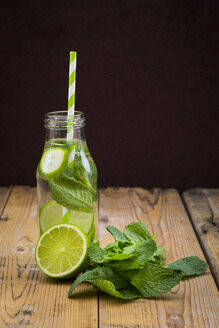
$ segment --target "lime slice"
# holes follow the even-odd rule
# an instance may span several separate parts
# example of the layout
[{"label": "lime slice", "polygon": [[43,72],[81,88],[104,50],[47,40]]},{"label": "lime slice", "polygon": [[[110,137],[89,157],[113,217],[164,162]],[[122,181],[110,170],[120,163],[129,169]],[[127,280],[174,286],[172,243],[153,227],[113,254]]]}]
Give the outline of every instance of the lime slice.
[{"label": "lime slice", "polygon": [[39,173],[41,177],[45,180],[49,180],[53,178],[57,178],[64,170],[67,164],[68,160],[68,153],[67,149],[59,147],[55,147],[49,149],[45,151],[44,152],[40,161],[38,168]]},{"label": "lime slice", "polygon": [[46,232],[42,234],[36,245],[35,254],[36,262],[41,271],[50,277],[57,278],[68,278],[73,277],[76,273],[80,272],[87,262],[87,248],[90,241],[86,234],[79,228],[71,224],[60,224],[49,228]]},{"label": "lime slice", "polygon": [[90,240],[90,242],[93,242],[95,235],[95,226],[93,223],[93,226],[92,226],[90,231],[88,235],[88,236]]},{"label": "lime slice", "polygon": [[52,226],[57,224],[61,224],[62,222],[63,211],[63,207],[54,201],[51,201],[42,206],[39,212],[39,216],[40,228],[41,233],[45,232],[46,230]]},{"label": "lime slice", "polygon": [[71,210],[70,219],[69,223],[74,224],[80,227],[88,236],[91,230],[94,225],[94,213],[83,212],[75,211]]},{"label": "lime slice", "polygon": [[56,202],[52,201],[47,203],[40,209],[39,215],[40,227],[40,229],[41,233],[45,232],[48,228],[54,225],[64,223],[70,223],[76,225],[80,228],[87,234],[91,234],[92,226],[95,230],[94,223],[94,213],[93,213],[74,211],[71,210],[70,216],[70,220],[68,217],[68,213],[66,214],[64,218],[63,217],[63,207]]}]

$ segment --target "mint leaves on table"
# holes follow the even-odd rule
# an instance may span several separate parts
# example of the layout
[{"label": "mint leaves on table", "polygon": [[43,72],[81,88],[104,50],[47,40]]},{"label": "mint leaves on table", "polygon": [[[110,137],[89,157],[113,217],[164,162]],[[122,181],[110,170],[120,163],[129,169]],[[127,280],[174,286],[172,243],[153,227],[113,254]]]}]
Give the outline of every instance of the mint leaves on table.
[{"label": "mint leaves on table", "polygon": [[98,263],[104,263],[104,258],[107,254],[107,251],[104,249],[100,248],[97,244],[94,243],[92,244],[88,247],[88,255],[91,260]]},{"label": "mint leaves on table", "polygon": [[122,243],[129,243],[129,241],[122,232],[115,227],[113,226],[108,226],[107,229],[111,234],[114,237],[115,241]]},{"label": "mint leaves on table", "polygon": [[142,297],[148,297],[148,298],[162,294],[167,292],[173,287],[179,283],[182,277],[181,271],[176,271],[166,268],[159,264],[146,263],[143,269],[133,272],[130,276],[132,286],[133,284],[137,288],[140,293]]},{"label": "mint leaves on table", "polygon": [[163,255],[165,251],[164,247],[156,244],[154,240],[156,236],[152,236],[149,230],[143,221],[130,224],[126,226],[122,232],[112,226],[108,226],[107,229],[114,237],[115,241],[107,246],[103,249],[96,244],[91,244],[88,248],[88,253],[91,263],[83,273],[75,280],[68,293],[70,298],[74,290],[79,284],[85,281],[93,284],[93,286],[115,297],[130,300],[142,297],[150,298],[168,292],[172,288],[179,283],[182,278],[203,274],[209,266],[206,263],[196,256],[187,257],[167,265],[163,265],[164,260]]},{"label": "mint leaves on table", "polygon": [[125,236],[129,239],[132,244],[143,241],[148,239],[152,239],[153,238],[149,230],[143,220],[138,222],[130,224],[125,227],[123,232]]},{"label": "mint leaves on table", "polygon": [[115,297],[125,299],[130,300],[141,297],[141,295],[137,290],[135,287],[130,284],[127,288],[117,290],[115,286],[112,282],[108,280],[104,280],[100,279],[94,285],[101,290]]},{"label": "mint leaves on table", "polygon": [[106,266],[100,267],[100,266],[93,269],[89,269],[84,273],[77,278],[74,283],[69,290],[68,295],[70,297],[74,289],[81,283],[85,281],[93,284],[94,286],[111,295],[120,298],[129,299],[133,299],[141,296],[137,289],[129,283],[129,281],[119,274],[110,268]]},{"label": "mint leaves on table", "polygon": [[208,267],[208,266],[206,263],[196,256],[191,256],[189,257],[183,258],[177,261],[167,265],[167,268],[169,268],[173,270],[179,270],[182,272],[183,276],[184,277],[188,277],[198,275],[200,275],[204,273]]}]

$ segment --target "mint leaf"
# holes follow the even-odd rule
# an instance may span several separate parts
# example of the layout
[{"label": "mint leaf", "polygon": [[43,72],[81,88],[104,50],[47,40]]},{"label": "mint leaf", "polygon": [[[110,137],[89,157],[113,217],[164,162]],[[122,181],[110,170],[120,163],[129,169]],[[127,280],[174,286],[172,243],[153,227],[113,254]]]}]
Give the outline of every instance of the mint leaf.
[{"label": "mint leaf", "polygon": [[130,270],[142,269],[145,265],[147,261],[155,252],[157,247],[156,244],[153,239],[152,239],[145,241],[137,245],[136,250],[133,256],[129,259],[117,262],[112,261],[108,262],[108,265],[116,271],[120,273],[122,273],[126,272]]},{"label": "mint leaf", "polygon": [[72,293],[77,286],[83,282],[88,282],[92,283],[96,281],[98,278],[99,271],[99,267],[96,268],[92,270],[88,271],[87,271],[83,273],[76,278],[74,282],[70,288],[68,292],[68,297],[70,297]]},{"label": "mint leaf", "polygon": [[76,279],[71,287],[68,292],[68,297],[70,297],[75,288],[81,283],[86,281],[87,282],[92,283],[95,285],[96,282],[101,279],[111,281],[114,285],[116,289],[123,289],[128,287],[129,286],[129,282],[122,276],[115,272],[115,271],[108,267],[102,267],[98,266],[97,268],[87,271],[82,274]]},{"label": "mint leaf", "polygon": [[208,267],[207,263],[202,260],[196,256],[189,256],[191,257],[186,257],[181,259],[177,261],[167,265],[166,267],[171,269],[174,270],[179,270],[183,273],[183,277],[187,277],[197,275],[199,275],[204,274]]},{"label": "mint leaf", "polygon": [[105,256],[104,260],[106,261],[104,262],[113,261],[111,260],[116,261],[121,261],[125,260],[134,256],[134,254],[128,254],[122,253],[118,254],[110,253],[106,256]]},{"label": "mint leaf", "polygon": [[[98,263],[102,263],[113,260],[118,261],[120,261],[131,257],[134,254],[129,254],[110,252],[110,248],[108,252],[108,254],[106,250],[101,248],[97,245],[95,244],[91,244],[88,248],[88,255],[90,258],[92,260]],[[120,248],[119,250],[121,251]]]},{"label": "mint leaf", "polygon": [[96,190],[97,190],[97,169],[95,164],[93,160],[89,160],[90,171],[88,172],[89,182],[93,189]]},{"label": "mint leaf", "polygon": [[104,261],[104,259],[107,254],[106,250],[101,248],[96,244],[92,243],[94,244],[89,245],[88,250],[88,255],[91,260],[96,262],[99,263],[103,263]]},{"label": "mint leaf", "polygon": [[73,176],[78,180],[82,182],[87,188],[91,189],[94,193],[95,195],[97,188],[97,171],[95,163],[92,161],[87,159],[85,152],[81,149],[80,154],[81,155],[78,154],[75,156],[73,168]]},{"label": "mint leaf", "polygon": [[62,177],[65,178],[86,188],[86,185],[81,181],[75,177],[74,173],[74,169],[70,167],[67,167],[62,174]]},{"label": "mint leaf", "polygon": [[156,253],[157,247],[157,246],[154,240],[153,239],[149,239],[139,244],[136,249],[136,255],[140,257],[143,257],[145,261],[148,261],[151,256]]},{"label": "mint leaf", "polygon": [[152,256],[149,260],[149,262],[151,262],[159,264],[163,264],[165,261],[164,257],[159,255],[160,256]]},{"label": "mint leaf", "polygon": [[110,232],[113,237],[114,237],[115,241],[123,243],[130,243],[126,238],[124,234],[119,230],[116,227],[112,226],[107,226],[106,230],[107,229]]},{"label": "mint leaf", "polygon": [[138,222],[129,224],[125,227],[123,232],[127,239],[131,241],[134,244],[140,242],[138,241],[142,242],[148,239],[153,239],[151,234],[143,220]]},{"label": "mint leaf", "polygon": [[109,294],[115,297],[125,299],[131,300],[137,298],[141,297],[141,295],[138,291],[134,286],[130,285],[125,289],[121,289],[117,290],[115,286],[111,281],[107,280],[100,279],[95,282],[95,286],[104,292]]},{"label": "mint leaf", "polygon": [[157,245],[157,249],[154,255],[155,256],[157,256],[165,254],[165,250],[164,246]]},{"label": "mint leaf", "polygon": [[53,199],[58,203],[63,206],[69,209],[80,211],[89,212],[93,210],[93,197],[91,192],[82,185],[80,183],[76,182],[74,178],[69,179],[65,177],[65,174],[62,174],[59,178],[55,179],[49,181],[49,184]]},{"label": "mint leaf", "polygon": [[107,252],[111,251],[117,253],[123,252],[122,251],[122,249],[118,246],[118,242],[116,240],[115,242],[108,244],[105,248],[105,250],[109,251]]},{"label": "mint leaf", "polygon": [[123,253],[127,254],[131,254],[135,252],[138,245],[139,244],[135,244],[133,245],[132,245],[124,247],[122,251],[123,251]]},{"label": "mint leaf", "polygon": [[[85,170],[83,169],[85,176],[82,175],[81,170],[75,168],[76,164],[75,162],[73,168],[69,167],[66,168],[62,174],[62,178],[63,177],[75,183],[80,185],[82,187],[89,190],[92,194],[94,198],[95,201],[96,197],[96,193],[97,195],[96,189],[97,191],[97,185],[95,189],[91,186],[87,180],[86,175],[87,174]],[[76,173],[77,172],[79,173]]]},{"label": "mint leaf", "polygon": [[157,249],[155,253],[153,255],[149,260],[149,261],[159,264],[163,264],[165,260],[162,255],[165,253],[165,248],[163,246],[157,245]]},{"label": "mint leaf", "polygon": [[181,273],[164,267],[158,264],[147,263],[142,270],[133,271],[133,273],[129,273],[129,277],[131,278],[131,284],[135,286],[138,290],[141,293],[142,297],[151,297],[159,295],[168,292],[169,290],[180,282],[182,275]]},{"label": "mint leaf", "polygon": [[123,252],[122,248],[121,248],[117,245],[120,244],[116,241],[117,242],[114,242],[110,244],[108,244],[105,248],[105,249],[107,252],[107,256],[113,256],[117,254],[119,254]]}]

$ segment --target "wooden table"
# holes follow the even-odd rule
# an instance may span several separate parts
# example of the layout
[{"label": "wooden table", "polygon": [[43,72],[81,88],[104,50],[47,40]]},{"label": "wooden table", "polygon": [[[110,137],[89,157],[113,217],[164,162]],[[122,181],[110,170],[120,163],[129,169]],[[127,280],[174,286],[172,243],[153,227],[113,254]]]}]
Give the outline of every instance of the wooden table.
[{"label": "wooden table", "polygon": [[218,283],[218,224],[219,190],[194,189],[185,192],[182,199],[177,191],[173,189],[163,190],[159,189],[147,190],[140,188],[109,188],[100,190],[100,242],[102,247],[113,240],[105,228],[109,224],[121,228],[131,222],[144,220],[152,232],[157,234],[157,242],[166,247],[166,263],[187,256],[196,255],[210,263],[210,268],[205,275],[188,280],[183,281],[166,295],[151,299],[140,299],[132,301],[125,301],[111,297],[96,290],[86,283],[78,287],[74,298],[68,300],[67,293],[72,281],[55,281],[42,274],[36,265],[34,257],[34,250],[39,234],[37,211],[37,203],[36,188],[17,186],[8,188],[0,188],[0,282],[0,328],[8,327],[65,328],[91,328],[95,327],[108,328],[174,327],[178,328],[185,327],[204,327],[215,328],[219,327],[219,305],[218,292],[215,281]]}]

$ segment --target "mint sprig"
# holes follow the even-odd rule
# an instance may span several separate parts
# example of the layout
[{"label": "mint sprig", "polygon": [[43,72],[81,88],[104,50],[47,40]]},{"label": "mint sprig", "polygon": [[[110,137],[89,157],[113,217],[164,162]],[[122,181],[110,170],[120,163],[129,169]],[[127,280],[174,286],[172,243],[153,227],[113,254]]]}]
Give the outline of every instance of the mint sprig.
[{"label": "mint sprig", "polygon": [[196,256],[187,257],[167,265],[163,266],[164,260],[163,255],[165,251],[164,247],[156,244],[154,240],[156,236],[152,236],[149,230],[143,221],[130,224],[126,226],[122,232],[112,226],[108,226],[107,229],[113,236],[116,241],[108,245],[103,249],[95,244],[91,244],[88,248],[88,255],[93,263],[75,280],[68,293],[68,297],[71,297],[74,290],[79,284],[85,281],[93,284],[93,286],[115,297],[130,300],[142,297],[150,298],[167,292],[176,285],[184,278],[203,274],[209,266],[206,263]]}]

